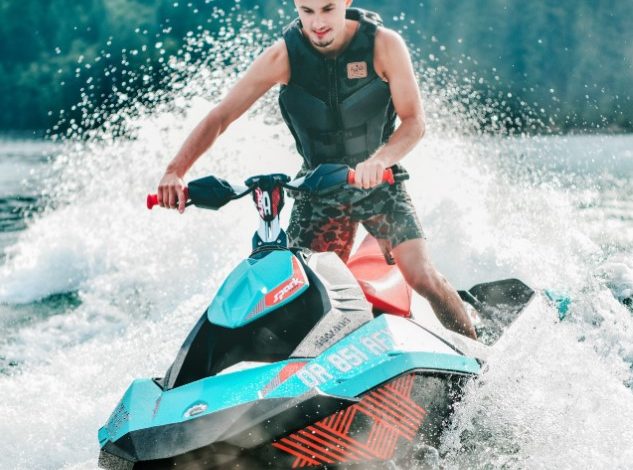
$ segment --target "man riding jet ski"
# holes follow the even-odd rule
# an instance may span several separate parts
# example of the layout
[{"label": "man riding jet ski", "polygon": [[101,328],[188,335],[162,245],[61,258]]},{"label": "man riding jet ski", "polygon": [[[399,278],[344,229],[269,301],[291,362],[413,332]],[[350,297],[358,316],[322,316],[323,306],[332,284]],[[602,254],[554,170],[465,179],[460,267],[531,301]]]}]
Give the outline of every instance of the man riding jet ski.
[{"label": "man riding jet ski", "polygon": [[[378,14],[350,7],[353,0],[295,0],[298,16],[285,30],[282,38],[262,53],[228,94],[197,126],[169,165],[158,186],[158,203],[164,207],[185,209],[184,176],[194,163],[227,127],[273,86],[280,85],[279,102],[281,112],[296,142],[297,150],[304,160],[302,175],[322,163],[340,163],[355,168],[357,186],[367,189],[377,186],[385,169],[390,168],[397,174],[406,174],[398,162],[417,145],[426,130],[419,89],[406,45],[397,33],[384,27]],[[332,198],[313,199],[299,194],[292,210],[288,232],[290,246],[308,248],[317,252],[334,251],[344,262],[348,260],[359,222],[377,239],[388,261],[397,265],[409,285],[428,300],[444,327],[476,339],[475,330],[456,291],[431,263],[423,231],[409,194],[402,182],[382,188],[374,195],[352,204],[339,204]]]},{"label": "man riding jet ski", "polygon": [[[398,163],[423,137],[425,125],[418,85],[406,46],[398,34],[382,26],[379,15],[350,7],[353,0],[295,0],[299,17],[286,28],[282,38],[261,54],[229,93],[197,126],[169,165],[160,182],[155,202],[183,212],[188,201],[199,207],[217,209],[235,197],[252,194],[262,221],[253,241],[253,253],[231,273],[186,340],[165,378],[137,380],[132,384],[99,434],[101,466],[108,468],[284,468],[377,465],[410,459],[418,442],[434,445],[464,379],[479,372],[486,347],[472,339],[477,335],[460,296],[475,306],[486,320],[497,322],[498,311],[512,318],[528,304],[533,292],[517,280],[478,286],[459,295],[437,271],[429,259],[423,231],[403,182],[408,173]],[[304,161],[300,179],[292,181],[286,175],[265,175],[248,179],[242,189],[212,176],[185,186],[183,176],[225,129],[269,89],[280,84],[279,106]],[[293,206],[287,238],[279,226],[279,212],[283,206],[283,188],[300,191]],[[348,201],[339,201],[337,191],[347,183],[348,169],[326,164],[345,164],[355,169],[354,185],[370,191]],[[354,235],[361,222],[371,236],[350,259]],[[411,287],[430,303],[411,308]],[[392,184],[380,184],[387,169]]]},{"label": "man riding jet ski", "polygon": [[[100,432],[100,467],[110,469],[176,468],[185,469],[383,468],[391,462],[408,467],[421,448],[435,447],[465,380],[479,373],[487,346],[444,328],[423,304],[412,311],[411,290],[396,267],[387,263],[377,242],[370,235],[346,264],[333,252],[318,253],[287,246],[287,236],[278,223],[284,203],[284,188],[310,195],[361,200],[376,192],[351,188],[355,174],[344,165],[321,165],[304,177],[292,181],[283,174],[261,175],[247,179],[243,188],[212,176],[189,183],[187,204],[216,210],[233,199],[252,194],[261,223],[253,237],[253,252],[232,271],[188,336],[164,378],[134,380]],[[533,291],[516,279],[478,285],[459,295],[480,311],[485,332],[497,334],[532,302]],[[387,171],[383,179],[391,185],[404,177]],[[147,199],[150,208],[158,202],[156,196]]]}]

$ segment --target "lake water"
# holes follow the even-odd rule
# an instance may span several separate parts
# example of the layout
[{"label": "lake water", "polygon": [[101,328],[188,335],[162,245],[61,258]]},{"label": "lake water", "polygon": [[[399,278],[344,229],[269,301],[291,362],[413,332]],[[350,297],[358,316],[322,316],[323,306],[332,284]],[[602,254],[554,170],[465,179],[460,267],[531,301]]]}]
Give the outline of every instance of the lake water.
[{"label": "lake water", "polygon": [[[136,139],[64,144],[5,140],[0,142],[0,391],[0,468],[94,468],[98,451],[96,433],[133,377],[163,375],[189,329],[233,265],[247,253],[256,218],[248,200],[217,212],[188,210],[183,216],[167,211],[146,211],[143,201],[188,130],[209,105],[198,100],[184,121],[170,113],[139,123]],[[505,277],[517,277],[535,288],[551,288],[573,297],[569,316],[561,323],[553,310],[522,324],[519,332],[499,346],[482,378],[470,385],[444,437],[440,460],[446,468],[626,468],[633,462],[633,315],[620,301],[633,293],[633,136],[532,137],[528,138],[458,137],[432,131],[405,162],[412,176],[409,187],[428,235],[433,261],[457,288]],[[285,131],[257,115],[236,124],[192,171],[191,178],[212,172],[235,182],[255,172],[275,171],[294,172],[299,164]]]}]

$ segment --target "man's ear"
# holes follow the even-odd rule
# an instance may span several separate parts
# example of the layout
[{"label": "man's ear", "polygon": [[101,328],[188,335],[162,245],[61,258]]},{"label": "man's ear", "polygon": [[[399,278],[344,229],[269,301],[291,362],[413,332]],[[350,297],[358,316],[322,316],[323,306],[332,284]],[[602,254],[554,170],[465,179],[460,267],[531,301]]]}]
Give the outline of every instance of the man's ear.
[{"label": "man's ear", "polygon": [[354,0],[345,0],[345,4],[346,8],[349,8],[351,5],[353,1]]}]

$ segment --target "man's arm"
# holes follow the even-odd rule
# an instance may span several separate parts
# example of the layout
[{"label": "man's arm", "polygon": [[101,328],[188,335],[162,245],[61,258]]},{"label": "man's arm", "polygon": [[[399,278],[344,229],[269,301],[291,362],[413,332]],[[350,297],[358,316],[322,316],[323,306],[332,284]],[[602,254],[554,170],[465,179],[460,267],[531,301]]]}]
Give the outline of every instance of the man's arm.
[{"label": "man's arm", "polygon": [[390,90],[396,112],[401,122],[386,144],[378,149],[369,159],[356,166],[356,180],[358,185],[364,188],[370,188],[380,183],[384,169],[389,167],[401,160],[407,153],[411,151],[424,135],[425,129],[425,122],[420,93],[409,54],[403,39],[394,31],[379,27],[375,42],[374,65],[378,74],[389,83]]},{"label": "man's arm", "polygon": [[185,206],[184,186],[183,178],[185,174],[202,154],[213,145],[218,136],[224,132],[230,124],[243,114],[250,106],[273,86],[280,83],[287,83],[290,75],[290,69],[286,46],[283,41],[279,41],[265,51],[254,61],[245,74],[229,92],[225,98],[215,107],[209,113],[196,127],[187,138],[177,154],[169,164],[158,186],[158,202],[163,207],[176,208],[183,213]]}]

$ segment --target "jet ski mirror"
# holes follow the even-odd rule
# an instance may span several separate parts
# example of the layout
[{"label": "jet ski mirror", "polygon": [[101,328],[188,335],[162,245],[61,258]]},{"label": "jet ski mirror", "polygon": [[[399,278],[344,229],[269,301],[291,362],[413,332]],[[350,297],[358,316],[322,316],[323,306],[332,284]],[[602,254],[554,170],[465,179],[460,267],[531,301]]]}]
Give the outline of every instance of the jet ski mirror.
[{"label": "jet ski mirror", "polygon": [[[345,187],[350,187],[365,194],[368,190],[362,190],[354,186],[355,182],[355,171],[345,164],[331,164],[321,164],[301,178],[297,178],[284,186],[288,188],[299,191],[306,192],[320,196],[326,195]],[[384,169],[382,184],[387,184],[391,185],[408,179],[408,174],[404,173],[394,174],[392,168]]]},{"label": "jet ski mirror", "polygon": [[188,192],[191,203],[200,208],[217,210],[232,200],[242,197],[249,192],[249,188],[233,186],[225,180],[214,176],[208,176],[190,182],[188,185]]},{"label": "jet ski mirror", "polygon": [[296,179],[286,184],[287,188],[318,195],[326,195],[340,188],[348,183],[348,176],[350,169],[347,165],[339,164],[321,164],[301,178]]}]

